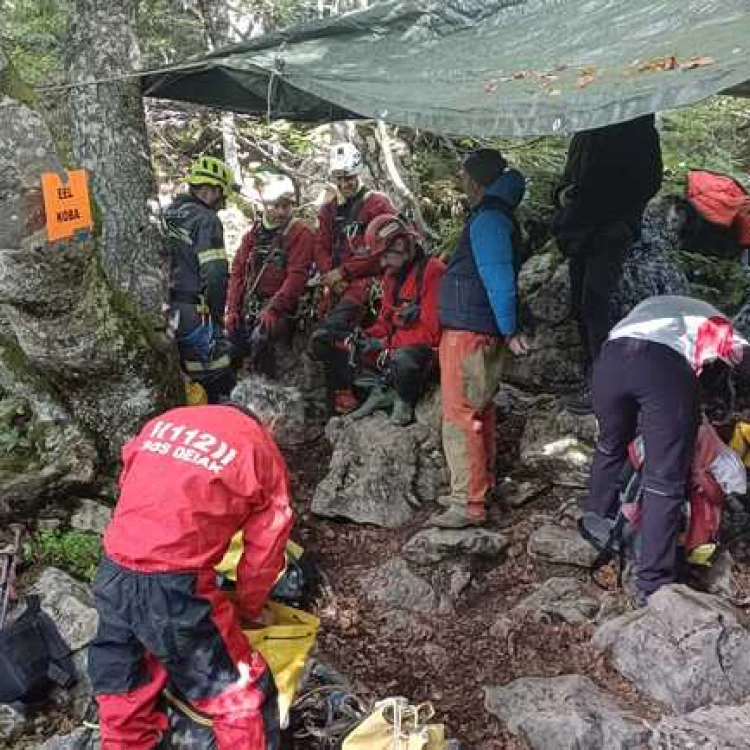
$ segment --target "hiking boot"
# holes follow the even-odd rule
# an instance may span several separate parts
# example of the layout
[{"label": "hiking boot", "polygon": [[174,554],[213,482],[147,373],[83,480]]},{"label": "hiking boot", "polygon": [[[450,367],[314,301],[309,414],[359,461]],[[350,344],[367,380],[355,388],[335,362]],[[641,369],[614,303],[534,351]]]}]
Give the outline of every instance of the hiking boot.
[{"label": "hiking boot", "polygon": [[485,515],[470,515],[465,508],[453,504],[443,512],[435,514],[428,519],[427,526],[451,529],[458,529],[483,525],[486,521]]},{"label": "hiking boot", "polygon": [[590,386],[584,386],[578,394],[567,397],[563,399],[563,407],[572,414],[583,416],[594,413],[592,398],[592,392]]},{"label": "hiking boot", "polygon": [[334,410],[337,415],[344,415],[356,408],[358,404],[358,400],[351,389],[345,389],[336,391],[334,398]]},{"label": "hiking boot", "polygon": [[393,403],[394,399],[394,395],[391,390],[377,387],[372,388],[366,400],[358,408],[347,415],[351,419],[360,419],[366,416],[370,415],[379,410],[387,410]]},{"label": "hiking boot", "polygon": [[394,400],[393,410],[390,416],[391,423],[398,426],[406,426],[414,422],[414,408],[411,404],[396,396]]}]

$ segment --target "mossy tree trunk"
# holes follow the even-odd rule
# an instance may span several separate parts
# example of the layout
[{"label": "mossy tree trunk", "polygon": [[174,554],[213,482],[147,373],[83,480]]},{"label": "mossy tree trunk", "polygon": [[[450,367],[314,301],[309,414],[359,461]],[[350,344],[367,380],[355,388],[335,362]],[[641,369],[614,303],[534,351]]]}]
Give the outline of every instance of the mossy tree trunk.
[{"label": "mossy tree trunk", "polygon": [[[101,214],[101,234],[100,251],[103,270],[110,281],[135,301],[142,312],[158,318],[165,298],[165,257],[157,221],[154,215],[156,193],[139,79],[131,78],[96,84],[82,85],[71,90],[69,100],[73,155],[76,165],[87,168],[93,176],[93,194]],[[66,64],[69,80],[84,84],[99,79],[117,78],[138,68],[140,64],[139,44],[135,31],[137,0],[70,0],[69,37]]]}]

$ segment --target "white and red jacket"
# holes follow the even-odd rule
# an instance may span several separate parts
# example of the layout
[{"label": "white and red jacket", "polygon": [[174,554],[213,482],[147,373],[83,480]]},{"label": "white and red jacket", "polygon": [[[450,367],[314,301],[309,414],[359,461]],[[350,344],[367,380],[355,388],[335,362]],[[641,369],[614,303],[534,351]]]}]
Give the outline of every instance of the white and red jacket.
[{"label": "white and red jacket", "polygon": [[739,364],[743,353],[742,348],[748,346],[748,342],[734,330],[732,323],[727,317],[707,302],[687,297],[666,295],[648,298],[639,304],[609,332],[609,339],[629,338],[649,341],[667,346],[681,354],[689,362],[695,373],[699,374],[706,364],[719,359],[731,365]]},{"label": "white and red jacket", "polygon": [[245,547],[237,569],[237,604],[248,617],[257,617],[284,564],[284,552],[293,521],[287,471],[283,458],[269,433],[255,420],[232,406],[211,405],[173,409],[148,422],[138,435],[123,447],[124,467],[120,477],[120,497],[104,538],[105,553],[115,562],[128,569],[145,572],[198,572],[212,569],[221,561],[233,535],[242,529]]}]

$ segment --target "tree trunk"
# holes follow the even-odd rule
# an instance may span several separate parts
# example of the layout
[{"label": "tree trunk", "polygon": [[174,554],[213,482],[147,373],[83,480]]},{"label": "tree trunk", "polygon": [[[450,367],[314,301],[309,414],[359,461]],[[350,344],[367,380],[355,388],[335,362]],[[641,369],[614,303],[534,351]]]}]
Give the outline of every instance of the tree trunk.
[{"label": "tree trunk", "polygon": [[[150,207],[156,194],[139,80],[129,79],[72,88],[69,98],[73,153],[76,165],[86,167],[93,177],[93,194],[101,215],[102,235],[100,245],[102,266],[107,277],[113,284],[134,299],[142,312],[158,318],[165,298],[165,255],[157,220]],[[67,60],[68,76],[73,83],[119,76],[135,69],[139,66],[139,48],[134,29],[137,0],[71,0]]]}]

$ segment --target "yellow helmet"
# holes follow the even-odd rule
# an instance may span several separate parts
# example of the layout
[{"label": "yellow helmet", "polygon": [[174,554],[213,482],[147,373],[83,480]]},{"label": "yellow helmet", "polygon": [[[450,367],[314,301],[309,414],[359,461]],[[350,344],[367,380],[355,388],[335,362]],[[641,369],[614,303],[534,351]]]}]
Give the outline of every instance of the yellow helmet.
[{"label": "yellow helmet", "polygon": [[239,186],[234,181],[234,175],[230,167],[224,162],[217,158],[209,156],[200,156],[190,167],[187,178],[187,183],[191,185],[212,185],[221,187],[225,195],[231,192],[239,190]]}]

